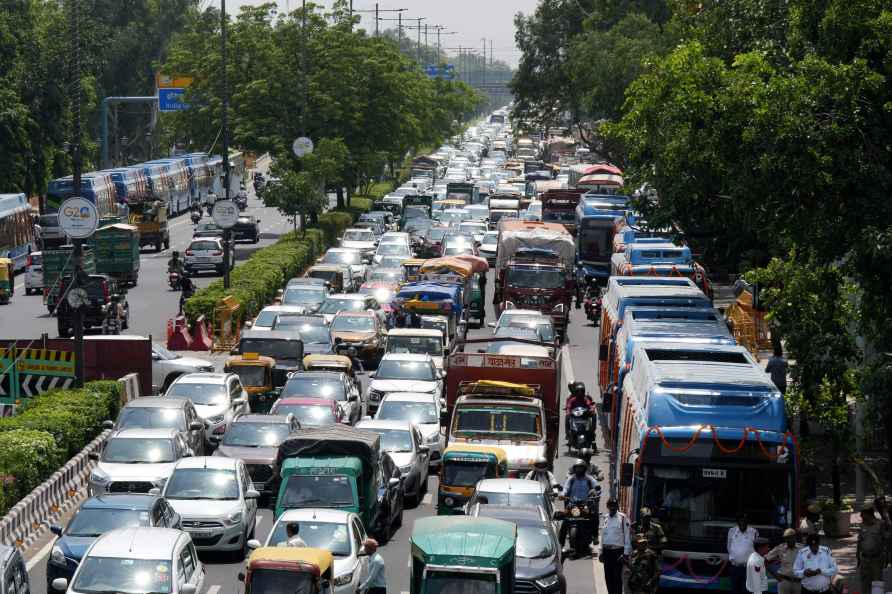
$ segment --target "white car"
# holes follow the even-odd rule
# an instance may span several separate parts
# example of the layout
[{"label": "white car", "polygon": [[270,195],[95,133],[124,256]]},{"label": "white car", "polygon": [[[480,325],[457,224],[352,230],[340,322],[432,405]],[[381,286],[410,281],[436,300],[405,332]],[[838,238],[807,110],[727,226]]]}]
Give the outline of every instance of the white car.
[{"label": "white car", "polygon": [[202,550],[247,552],[249,539],[253,538],[259,493],[253,489],[251,479],[242,460],[234,458],[218,457],[196,457],[178,461],[161,494],[181,517],[181,526],[191,537],[197,549]]},{"label": "white car", "polygon": [[157,343],[152,343],[152,375],[153,393],[165,392],[172,381],[177,377],[183,374],[198,372],[213,372],[215,368],[210,361],[193,357],[186,357],[171,351]]},{"label": "white car", "polygon": [[357,250],[361,252],[364,258],[370,258],[373,254],[377,245],[376,235],[370,229],[360,228],[350,228],[346,230],[341,238],[341,247]]},{"label": "white car", "polygon": [[357,429],[373,432],[379,434],[381,439],[381,450],[389,453],[395,464],[399,467],[404,483],[403,487],[406,498],[414,505],[418,504],[427,489],[430,463],[430,449],[424,442],[424,438],[419,428],[411,422],[396,420],[377,420],[371,419],[362,421],[356,425]]},{"label": "white car", "polygon": [[491,322],[487,325],[493,329],[493,335],[497,335],[500,331],[504,331],[509,328],[528,327],[534,330],[543,342],[551,342],[555,340],[556,336],[553,323],[550,317],[536,310],[524,309],[507,309],[502,312],[497,322]]},{"label": "white car", "polygon": [[154,429],[131,428],[117,431],[108,438],[104,444],[101,454],[90,454],[91,458],[98,461],[89,478],[89,492],[92,497],[107,492],[122,492],[147,493],[164,485],[178,460],[182,458],[194,455],[179,432],[174,428]]},{"label": "white car", "polygon": [[444,373],[437,369],[430,355],[404,354],[391,353],[383,356],[376,371],[369,374],[370,379],[368,388],[367,411],[369,415],[373,415],[376,411],[381,400],[385,394],[393,392],[409,392],[426,393],[438,398],[442,397]]},{"label": "white car", "polygon": [[[357,594],[361,583],[366,579],[368,572],[368,557],[362,546],[362,542],[368,537],[358,514],[334,509],[288,509],[278,518],[267,538],[264,546],[283,546],[287,541],[286,526],[295,521],[299,526],[299,535],[309,547],[325,549],[332,553],[334,559],[333,576],[333,594]],[[255,548],[261,546],[257,540],[248,544]]]},{"label": "white car", "polygon": [[66,578],[57,578],[51,583],[54,591],[65,591],[69,594],[92,594],[100,592],[111,592],[133,594],[196,594],[202,590],[205,582],[205,569],[188,534],[177,529],[149,527],[135,527],[113,530],[102,535],[88,549],[69,583]]},{"label": "white car", "polygon": [[35,293],[39,293],[44,289],[43,275],[42,252],[32,252],[28,257],[25,272],[24,286],[26,296]]},{"label": "white car", "polygon": [[223,435],[234,417],[250,412],[247,393],[244,389],[238,376],[233,373],[192,373],[179,376],[170,385],[164,396],[191,400],[199,416],[207,426],[207,435]]},{"label": "white car", "polygon": [[381,263],[383,257],[398,257],[404,259],[409,259],[414,257],[414,254],[408,244],[403,242],[394,241],[389,243],[379,243],[377,248],[373,257],[373,261],[376,265]]},{"label": "white car", "polygon": [[352,280],[355,286],[361,284],[364,280],[367,268],[363,258],[363,254],[360,250],[342,247],[340,248],[329,248],[322,257],[316,261],[321,264],[347,266],[350,271]]},{"label": "white car", "polygon": [[[183,262],[184,271],[187,275],[191,275],[206,271],[214,271],[221,276],[225,271],[223,242],[221,238],[205,237],[193,239],[184,253]],[[234,267],[235,257],[235,248],[229,250],[229,260],[228,265],[230,270]]]},{"label": "white car", "polygon": [[400,243],[410,247],[411,243],[411,238],[409,233],[396,231],[388,232],[382,235],[379,241],[379,244]]},{"label": "white car", "polygon": [[385,353],[406,354],[426,354],[430,356],[437,368],[442,370],[444,366],[446,353],[443,334],[440,330],[434,329],[410,328],[393,328],[388,331],[386,348]]},{"label": "white car", "polygon": [[418,393],[391,393],[384,396],[375,415],[375,420],[388,421],[400,421],[414,423],[421,432],[423,439],[423,444],[430,449],[430,462],[432,466],[438,466],[442,457],[442,453],[445,448],[445,435],[441,432],[440,415],[446,404],[441,399],[435,398],[430,394]]},{"label": "white car", "polygon": [[472,221],[462,221],[459,225],[459,232],[468,233],[472,235],[476,243],[481,243],[485,235],[488,231],[488,223],[471,220]]},{"label": "white car", "polygon": [[481,479],[477,484],[474,493],[465,506],[468,511],[478,503],[478,498],[485,497],[488,504],[497,505],[522,506],[536,506],[541,508],[545,511],[546,517],[552,518],[554,514],[551,493],[546,491],[544,485],[538,481],[518,478]]},{"label": "white car", "polygon": [[305,313],[305,308],[297,305],[271,305],[262,309],[252,322],[247,322],[245,326],[252,330],[261,331],[271,331],[280,313],[281,314],[292,314],[299,315]]},{"label": "white car", "polygon": [[490,231],[483,235],[478,251],[479,256],[485,258],[492,266],[495,262],[498,248],[499,232],[497,231]]}]

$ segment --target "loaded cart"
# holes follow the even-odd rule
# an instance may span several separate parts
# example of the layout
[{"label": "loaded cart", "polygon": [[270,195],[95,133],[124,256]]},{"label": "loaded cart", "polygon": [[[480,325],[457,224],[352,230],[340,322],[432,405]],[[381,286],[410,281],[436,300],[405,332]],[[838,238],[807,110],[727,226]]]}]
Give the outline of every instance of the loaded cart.
[{"label": "loaded cart", "polygon": [[140,265],[140,233],[138,227],[131,225],[118,223],[100,227],[88,241],[95,255],[97,273],[107,275],[116,279],[121,285],[137,286]]}]

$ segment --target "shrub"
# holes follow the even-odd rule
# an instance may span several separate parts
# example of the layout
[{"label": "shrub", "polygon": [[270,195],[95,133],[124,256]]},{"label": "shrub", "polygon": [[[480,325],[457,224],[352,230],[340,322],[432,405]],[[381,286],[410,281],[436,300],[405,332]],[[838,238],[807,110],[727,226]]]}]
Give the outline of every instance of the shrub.
[{"label": "shrub", "polygon": [[333,245],[343,233],[353,223],[354,218],[349,212],[339,211],[333,211],[322,214],[319,218],[319,226],[325,234],[325,239],[328,245]]},{"label": "shrub", "polygon": [[64,464],[65,458],[52,435],[44,431],[21,429],[16,429],[0,433],[0,499],[0,514],[4,514],[13,506]]}]

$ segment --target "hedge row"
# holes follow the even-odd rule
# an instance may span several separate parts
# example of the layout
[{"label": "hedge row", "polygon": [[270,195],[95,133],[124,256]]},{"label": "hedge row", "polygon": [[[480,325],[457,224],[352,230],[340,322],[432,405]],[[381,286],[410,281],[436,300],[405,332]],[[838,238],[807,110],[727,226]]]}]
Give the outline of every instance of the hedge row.
[{"label": "hedge row", "polygon": [[48,478],[68,460],[79,452],[102,431],[101,425],[103,421],[116,418],[120,404],[120,387],[116,381],[98,381],[89,383],[81,390],[57,390],[45,393],[32,399],[20,408],[16,416],[0,419],[0,475],[4,479],[0,488],[0,513],[5,514],[8,509]]}]

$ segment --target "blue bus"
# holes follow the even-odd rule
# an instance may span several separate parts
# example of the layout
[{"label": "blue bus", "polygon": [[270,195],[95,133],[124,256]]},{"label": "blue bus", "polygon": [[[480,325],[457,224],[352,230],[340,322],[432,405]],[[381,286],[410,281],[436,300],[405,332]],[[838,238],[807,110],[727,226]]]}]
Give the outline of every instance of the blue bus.
[{"label": "blue bus", "polygon": [[611,468],[612,484],[622,508],[634,522],[641,507],[649,507],[662,524],[669,542],[662,553],[661,588],[730,590],[730,580],[726,546],[728,529],[733,526],[739,513],[745,511],[762,537],[780,542],[783,530],[797,524],[799,493],[799,467],[795,441],[789,430],[783,397],[766,374],[743,347],[643,342],[636,347],[632,365],[622,384],[622,409],[619,420],[616,464]]},{"label": "blue bus", "polygon": [[143,170],[147,180],[151,198],[154,201],[159,201],[168,208],[168,212],[170,212],[171,202],[171,195],[170,184],[168,180],[167,166],[164,163],[144,163],[139,165]]},{"label": "blue bus", "polygon": [[145,202],[151,198],[149,184],[144,169],[140,166],[135,166],[106,170],[102,172],[108,174],[115,186],[117,199],[119,203],[133,204]]},{"label": "blue bus", "polygon": [[[117,212],[117,193],[115,185],[110,176],[104,172],[92,172],[83,174],[81,184],[81,196],[95,204],[100,217],[114,216]],[[67,199],[74,196],[73,187],[73,176],[62,178],[50,181],[47,188],[46,203],[47,212],[53,213],[57,212],[61,204]]]},{"label": "blue bus", "polygon": [[12,260],[15,271],[22,270],[26,265],[29,255],[36,245],[35,240],[34,227],[31,215],[31,206],[25,194],[0,194],[0,258],[8,258]]},{"label": "blue bus", "polygon": [[612,201],[589,199],[589,196],[584,196],[576,208],[575,214],[577,234],[576,238],[577,254],[577,283],[583,286],[590,283],[596,283],[603,286],[610,275],[611,257],[613,253],[613,238],[618,221],[626,219],[625,201]]},{"label": "blue bus", "polygon": [[209,160],[207,153],[192,153],[184,156],[189,176],[189,180],[191,200],[191,204],[198,204],[203,205],[207,203],[207,197],[211,190],[213,182],[211,170],[208,164]]}]

